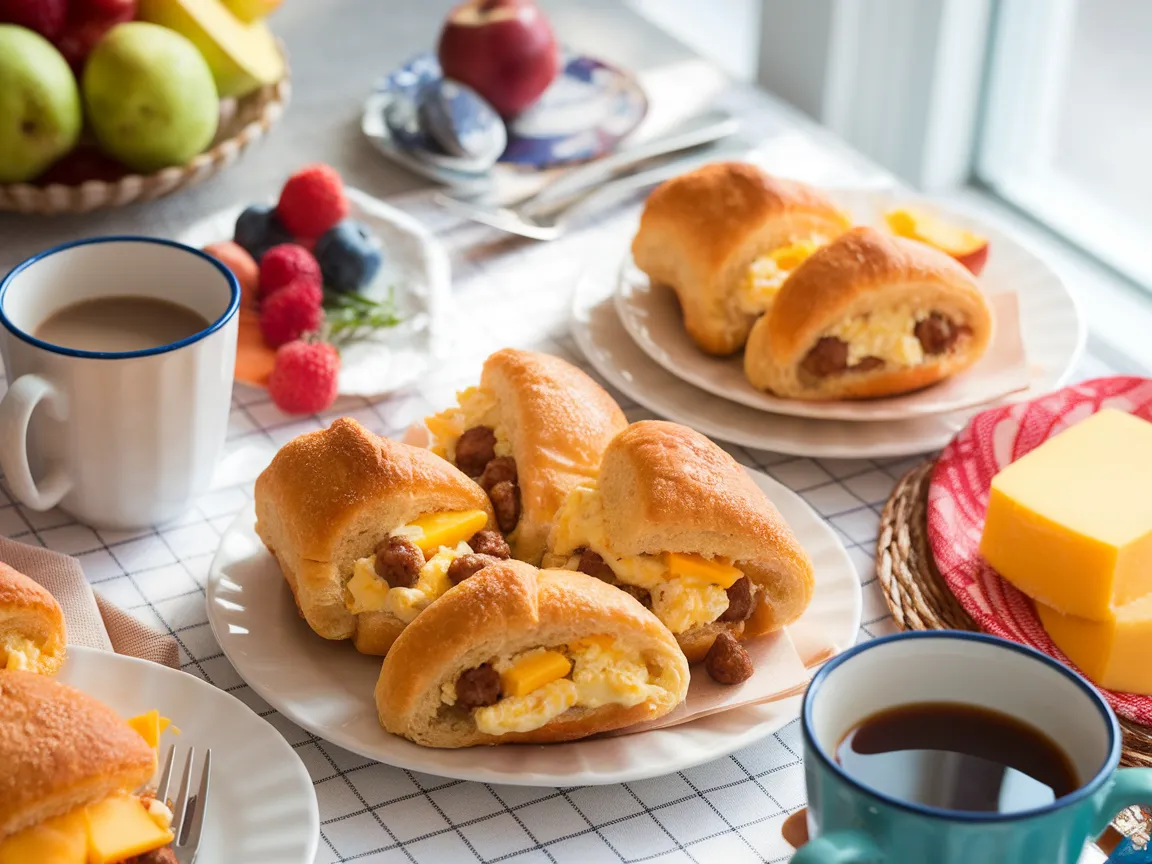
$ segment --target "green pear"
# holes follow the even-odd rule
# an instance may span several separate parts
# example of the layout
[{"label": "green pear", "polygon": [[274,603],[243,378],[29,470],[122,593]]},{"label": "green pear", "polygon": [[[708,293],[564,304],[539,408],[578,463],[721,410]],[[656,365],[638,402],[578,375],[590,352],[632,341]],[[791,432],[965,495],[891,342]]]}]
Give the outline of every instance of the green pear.
[{"label": "green pear", "polygon": [[80,98],[75,79],[66,61],[53,45],[37,33],[16,25],[0,25],[0,184],[32,180],[75,146],[82,127]]},{"label": "green pear", "polygon": [[212,74],[203,56],[187,38],[167,28],[144,22],[130,22],[114,26],[92,50],[82,76],[82,89],[86,114],[102,150],[136,171],[150,172],[186,163],[212,143],[219,117],[219,102]]}]

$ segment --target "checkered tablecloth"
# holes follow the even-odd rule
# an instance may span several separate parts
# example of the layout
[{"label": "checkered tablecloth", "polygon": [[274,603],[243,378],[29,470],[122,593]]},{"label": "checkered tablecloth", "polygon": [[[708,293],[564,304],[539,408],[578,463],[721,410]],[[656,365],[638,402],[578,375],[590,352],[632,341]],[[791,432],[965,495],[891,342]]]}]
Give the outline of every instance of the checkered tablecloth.
[{"label": "checkered tablecloth", "polygon": [[[226,450],[214,486],[182,519],[161,529],[135,532],[93,531],[58,511],[37,513],[13,502],[5,487],[0,498],[0,533],[76,556],[96,591],[179,640],[182,669],[234,694],[278,729],[296,750],[314,779],[323,831],[317,862],[554,862],[776,862],[789,860],[791,849],[779,833],[785,817],[805,804],[800,735],[795,721],[761,743],[701,767],[651,780],[606,787],[540,788],[485,785],[444,779],[373,763],[311,735],[285,719],[246,686],[220,650],[207,623],[204,587],[213,553],[234,516],[252,497],[255,478],[283,442],[347,414],[378,433],[397,437],[413,422],[451,402],[455,390],[475,381],[483,358],[498,347],[513,345],[552,352],[586,367],[567,330],[570,291],[584,265],[622,246],[617,219],[607,220],[557,244],[534,244],[513,240],[478,226],[454,224],[420,194],[395,203],[431,224],[453,253],[455,325],[446,360],[412,389],[378,401],[343,398],[325,415],[300,419],[281,414],[263,391],[236,387]],[[864,460],[811,460],[734,447],[730,450],[741,463],[763,470],[798,493],[833,526],[847,547],[864,590],[862,640],[894,631],[875,576],[873,557],[879,513],[895,481],[920,459]],[[632,420],[651,415],[616,394]],[[1078,377],[1108,372],[1089,359]]]}]

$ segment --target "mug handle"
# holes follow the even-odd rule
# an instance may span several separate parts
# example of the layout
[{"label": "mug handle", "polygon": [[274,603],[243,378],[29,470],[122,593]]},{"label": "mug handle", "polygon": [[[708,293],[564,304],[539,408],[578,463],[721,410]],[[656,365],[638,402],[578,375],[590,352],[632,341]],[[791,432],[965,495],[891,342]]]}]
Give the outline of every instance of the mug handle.
[{"label": "mug handle", "polygon": [[791,864],[882,864],[884,858],[883,854],[868,835],[859,830],[842,830],[829,833],[810,841],[800,848],[791,860]]},{"label": "mug handle", "polygon": [[27,455],[27,440],[29,423],[34,410],[41,401],[45,401],[50,416],[57,421],[67,420],[68,408],[66,398],[50,381],[36,374],[25,374],[12,383],[0,404],[0,465],[14,494],[26,506],[39,511],[51,509],[71,490],[72,482],[61,466],[53,467],[38,485],[32,476]]},{"label": "mug handle", "polygon": [[1101,835],[1118,813],[1133,805],[1152,806],[1152,768],[1124,768],[1115,772],[1097,814],[1097,824],[1092,836]]}]

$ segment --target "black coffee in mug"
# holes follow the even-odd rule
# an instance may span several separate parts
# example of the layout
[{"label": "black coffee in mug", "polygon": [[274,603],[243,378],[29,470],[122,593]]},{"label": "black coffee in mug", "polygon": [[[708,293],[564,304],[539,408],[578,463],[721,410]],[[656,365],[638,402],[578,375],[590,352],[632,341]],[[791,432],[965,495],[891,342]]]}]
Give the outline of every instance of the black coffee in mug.
[{"label": "black coffee in mug", "polygon": [[915,804],[957,811],[1012,813],[1043,806],[1076,790],[1081,785],[1069,757],[1039,729],[1001,712],[966,704],[939,702],[906,705],[883,711],[864,720],[847,734],[836,749],[836,759],[846,773],[866,785],[889,796]]}]

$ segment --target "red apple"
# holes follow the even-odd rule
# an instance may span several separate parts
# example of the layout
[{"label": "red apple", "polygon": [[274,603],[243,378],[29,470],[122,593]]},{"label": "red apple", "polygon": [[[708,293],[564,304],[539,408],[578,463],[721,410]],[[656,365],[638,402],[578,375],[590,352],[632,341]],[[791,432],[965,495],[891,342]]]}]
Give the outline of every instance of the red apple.
[{"label": "red apple", "polygon": [[128,169],[120,163],[103,154],[93,146],[82,144],[55,163],[35,181],[38,185],[45,186],[56,183],[72,186],[79,185],[89,180],[117,181],[128,173]]},{"label": "red apple", "polygon": [[504,117],[515,116],[536,101],[556,76],[559,68],[559,52],[553,32],[546,18],[533,0],[470,0],[450,11],[440,37],[438,57],[445,76],[472,87]]},{"label": "red apple", "polygon": [[72,0],[64,31],[54,43],[75,71],[79,75],[90,52],[109,29],[118,24],[133,20],[137,10],[137,0]]}]

